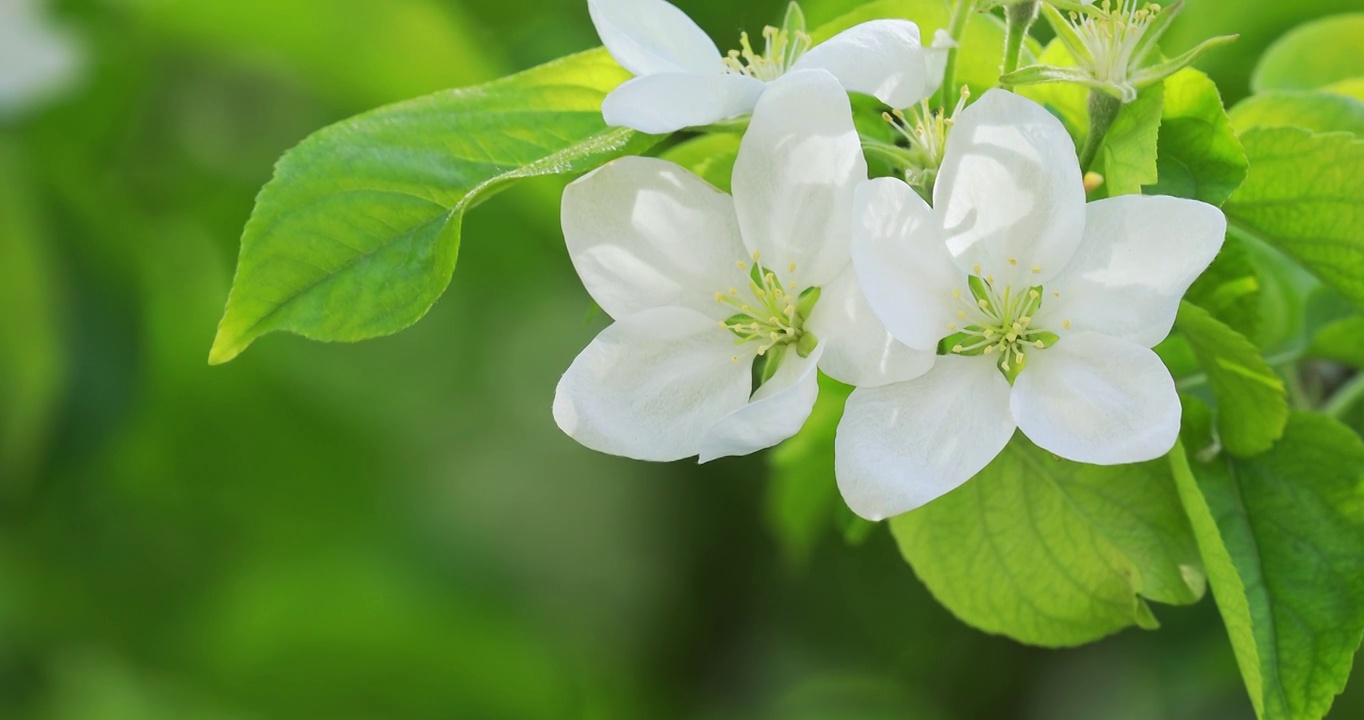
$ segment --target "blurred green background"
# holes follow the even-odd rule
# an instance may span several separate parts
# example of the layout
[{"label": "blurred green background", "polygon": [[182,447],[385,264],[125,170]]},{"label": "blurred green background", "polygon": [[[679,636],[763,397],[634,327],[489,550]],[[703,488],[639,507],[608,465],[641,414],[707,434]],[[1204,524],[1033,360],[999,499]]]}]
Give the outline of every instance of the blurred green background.
[{"label": "blurred green background", "polygon": [[[75,0],[52,3],[53,17],[77,36],[86,58],[82,79],[61,99],[0,123],[0,719],[91,720],[186,718],[851,718],[1109,720],[1252,718],[1229,647],[1211,599],[1187,609],[1157,608],[1164,631],[1130,631],[1087,648],[1048,653],[965,628],[927,596],[884,531],[851,548],[831,528],[806,564],[788,563],[763,522],[763,458],[653,466],[597,455],[559,434],[548,411],[557,377],[600,327],[561,247],[555,180],[519,186],[469,216],[459,271],[443,301],[416,327],[395,337],[344,347],[273,335],[227,367],[209,368],[205,358],[231,281],[240,231],[276,157],[314,129],[383,103],[492,78],[597,44],[583,1],[549,0]],[[1243,40],[1202,63],[1235,102],[1262,48],[1298,21],[1353,8],[1358,0],[1301,0],[1291,3],[1192,0],[1164,49],[1176,52],[1209,35],[1239,31]],[[722,47],[778,18],[784,1],[679,0]],[[1352,687],[1332,717],[1364,717],[1364,688]],[[836,15],[848,0],[806,2],[812,24]]]}]

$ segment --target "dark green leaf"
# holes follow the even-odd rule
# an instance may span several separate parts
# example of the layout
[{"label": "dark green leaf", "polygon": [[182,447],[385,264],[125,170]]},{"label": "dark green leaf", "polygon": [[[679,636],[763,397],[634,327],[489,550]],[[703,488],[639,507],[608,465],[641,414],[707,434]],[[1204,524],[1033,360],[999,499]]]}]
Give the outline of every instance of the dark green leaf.
[{"label": "dark green leaf", "polygon": [[1191,531],[1181,511],[1167,465],[1163,461],[1108,467],[1072,463],[1046,453],[1018,433],[1004,452],[976,477],[941,499],[889,521],[904,556],[937,599],[962,620],[985,631],[1044,646],[1071,646],[1086,643],[1134,624],[1149,628],[1158,625],[1145,600],[1187,605],[1202,596],[1204,584]]},{"label": "dark green leaf", "polygon": [[[834,471],[834,437],[847,399],[853,388],[820,375],[820,392],[814,410],[799,433],[783,443],[769,455],[771,471],[765,502],[765,512],[768,525],[777,538],[787,562],[796,567],[803,565],[821,538],[833,530],[843,504],[838,493]],[[847,523],[846,533],[859,525]]]},{"label": "dark green leaf", "polygon": [[1207,439],[1194,421],[1186,435],[1189,455],[1180,446],[1170,455],[1180,496],[1192,522],[1213,591],[1255,709],[1264,720],[1314,720],[1323,717],[1348,678],[1352,660],[1364,631],[1364,448],[1364,442],[1345,426],[1319,415],[1295,414],[1289,421],[1283,440],[1267,453],[1246,460],[1206,454]]},{"label": "dark green leaf", "polygon": [[236,278],[210,356],[211,363],[229,362],[259,336],[282,329],[323,341],[354,341],[397,332],[421,318],[446,288],[456,263],[463,212],[518,178],[583,172],[616,157],[645,150],[655,139],[622,129],[605,130],[599,109],[603,95],[628,76],[601,49],[573,56],[479,87],[439,93],[366,113],[318,132],[283,157],[262,193],[244,233]]},{"label": "dark green leaf", "polygon": [[1202,308],[1186,302],[1181,305],[1176,326],[1186,339],[1207,375],[1218,406],[1217,428],[1222,445],[1234,455],[1253,455],[1269,449],[1282,435],[1289,412],[1284,384],[1260,354],[1259,350],[1244,336],[1219,321]]}]

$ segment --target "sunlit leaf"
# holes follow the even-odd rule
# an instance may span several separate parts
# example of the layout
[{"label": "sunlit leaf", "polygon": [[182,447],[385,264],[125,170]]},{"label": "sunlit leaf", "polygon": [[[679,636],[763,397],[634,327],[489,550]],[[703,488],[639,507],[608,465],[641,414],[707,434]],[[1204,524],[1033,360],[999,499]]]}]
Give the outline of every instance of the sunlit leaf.
[{"label": "sunlit leaf", "polygon": [[1246,99],[1234,107],[1229,117],[1239,133],[1258,127],[1297,127],[1316,132],[1350,132],[1364,136],[1364,101],[1337,93],[1309,91],[1268,91]]},{"label": "sunlit leaf", "polygon": [[1364,35],[1364,13],[1350,13],[1323,18],[1294,28],[1273,44],[1265,53],[1256,67],[1250,84],[1256,93],[1272,90],[1311,90],[1352,78],[1364,76],[1364,44],[1360,44],[1360,37]]},{"label": "sunlit leaf", "polygon": [[1161,120],[1157,163],[1159,180],[1145,188],[1146,194],[1160,194],[1191,198],[1220,206],[1244,180],[1248,171],[1245,153],[1229,121],[1216,85],[1203,72],[1187,67],[1164,81],[1164,106]]}]

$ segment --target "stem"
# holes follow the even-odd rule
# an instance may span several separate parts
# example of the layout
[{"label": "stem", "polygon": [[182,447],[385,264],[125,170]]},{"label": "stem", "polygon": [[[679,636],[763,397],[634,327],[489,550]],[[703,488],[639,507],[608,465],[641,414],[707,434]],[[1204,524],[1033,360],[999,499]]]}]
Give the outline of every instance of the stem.
[{"label": "stem", "polygon": [[1098,90],[1090,90],[1088,103],[1090,128],[1084,148],[1080,156],[1080,165],[1083,171],[1088,172],[1108,132],[1122,109],[1122,101]]},{"label": "stem", "polygon": [[[1039,7],[1036,1],[1031,0],[1006,7],[1007,20],[1004,57],[1002,75],[1006,76],[1016,71],[1019,66],[1021,53],[1030,28],[1037,17]],[[1003,89],[1012,91],[1012,85],[1000,84]]]},{"label": "stem", "polygon": [[[955,107],[959,90],[955,85],[955,76],[958,48],[953,47],[948,50],[944,71],[942,90],[943,101],[940,107],[949,108]],[[974,8],[974,0],[956,0],[948,31],[953,41],[959,44]]]},{"label": "stem", "polygon": [[1361,372],[1339,389],[1322,408],[1323,414],[1336,419],[1340,419],[1357,403],[1364,399],[1364,372]]}]

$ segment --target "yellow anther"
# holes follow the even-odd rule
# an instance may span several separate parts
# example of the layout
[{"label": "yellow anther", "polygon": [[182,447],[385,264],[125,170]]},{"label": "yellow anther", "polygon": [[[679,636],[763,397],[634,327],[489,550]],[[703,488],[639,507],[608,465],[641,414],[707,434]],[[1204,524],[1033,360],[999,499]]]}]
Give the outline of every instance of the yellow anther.
[{"label": "yellow anther", "polygon": [[716,292],[714,296],[716,302],[724,302],[725,297],[722,293]]},{"label": "yellow anther", "polygon": [[989,328],[985,328],[982,334],[987,339],[993,338],[996,333],[993,329]]},{"label": "yellow anther", "polygon": [[752,259],[756,262],[760,260],[760,252],[755,250],[752,254]]},{"label": "yellow anther", "polygon": [[1008,261],[1011,266],[1015,266],[1019,263],[1018,262],[1016,258],[1009,258]]},{"label": "yellow anther", "polygon": [[997,346],[991,345],[986,347],[983,351],[985,355],[989,355],[993,353],[997,350]]},{"label": "yellow anther", "polygon": [[981,265],[977,263],[973,267],[973,274],[977,276],[981,275],[982,271]]},{"label": "yellow anther", "polygon": [[959,327],[955,324],[950,323],[946,326],[949,332],[957,332],[958,328]]},{"label": "yellow anther", "polygon": [[756,332],[756,331],[760,330],[761,326],[758,322],[753,322],[749,325],[749,329]]},{"label": "yellow anther", "polygon": [[1045,348],[1045,344],[1040,340],[1033,342],[1034,347],[1041,349]]},{"label": "yellow anther", "polygon": [[1031,272],[1034,274],[1040,274],[1041,270],[1042,270],[1040,266],[1035,265],[1031,267]]},{"label": "yellow anther", "polygon": [[1030,323],[1032,318],[1028,316],[1021,316],[1018,323],[1025,327]]},{"label": "yellow anther", "polygon": [[728,289],[728,293],[732,296],[734,296],[738,294],[738,292],[737,288],[732,287]]},{"label": "yellow anther", "polygon": [[797,264],[794,262],[790,262],[788,268],[789,271],[794,273],[795,272],[797,268]]},{"label": "yellow anther", "polygon": [[982,309],[986,309],[989,307],[989,303],[984,299],[979,299],[977,305]]},{"label": "yellow anther", "polygon": [[1059,291],[1054,291],[1053,293],[1054,297],[1055,297],[1059,298],[1061,294]]},{"label": "yellow anther", "polygon": [[963,352],[964,348],[961,344],[957,344],[953,346],[952,351],[954,353],[959,353]]},{"label": "yellow anther", "polygon": [[967,313],[963,310],[958,310],[956,314],[959,320],[960,319],[964,319],[967,317]]},{"label": "yellow anther", "polygon": [[954,288],[952,291],[953,299],[960,299],[962,296],[960,289]]},{"label": "yellow anther", "polygon": [[1006,357],[1001,363],[1001,369],[1008,373],[1012,369],[1008,361]]},{"label": "yellow anther", "polygon": [[1063,321],[1063,327],[1067,330],[1071,330],[1072,326],[1071,322],[1067,319]]},{"label": "yellow anther", "polygon": [[741,260],[736,262],[737,268],[745,272],[748,268],[747,264]]},{"label": "yellow anther", "polygon": [[1009,343],[1013,343],[1016,342],[1018,335],[1014,332],[1010,332],[1005,336],[1005,340]]},{"label": "yellow anther", "polygon": [[787,305],[784,310],[785,314],[789,317],[793,317],[796,311],[795,305]]},{"label": "yellow anther", "polygon": [[1020,351],[1015,350],[1015,363],[1021,365],[1025,359],[1025,355]]},{"label": "yellow anther", "polygon": [[986,277],[986,279],[989,284],[993,285],[994,283],[994,278],[992,274]]},{"label": "yellow anther", "polygon": [[1035,290],[1030,290],[1029,294],[1029,298],[1035,300],[1041,295]]},{"label": "yellow anther", "polygon": [[1023,325],[1019,322],[1015,322],[1010,326],[1014,333],[1021,333],[1023,330]]},{"label": "yellow anther", "polygon": [[778,325],[780,321],[777,317],[773,316],[774,317],[769,317],[768,321],[770,325]]}]

